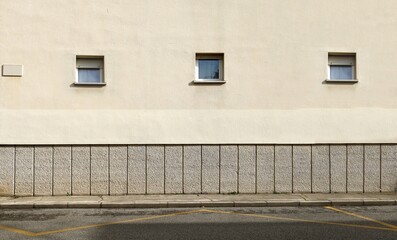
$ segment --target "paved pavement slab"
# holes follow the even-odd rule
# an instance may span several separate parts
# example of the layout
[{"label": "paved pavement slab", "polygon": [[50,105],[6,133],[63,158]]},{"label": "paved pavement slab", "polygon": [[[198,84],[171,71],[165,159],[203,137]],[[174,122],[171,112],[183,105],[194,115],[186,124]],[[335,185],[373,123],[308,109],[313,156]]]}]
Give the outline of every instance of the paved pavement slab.
[{"label": "paved pavement slab", "polygon": [[362,194],[358,193],[350,194],[231,194],[227,195],[219,194],[205,194],[201,195],[189,194],[185,195],[181,194],[175,195],[136,195],[114,196],[59,196],[37,197],[4,197],[0,198],[0,208],[93,208],[176,208],[199,207],[234,207],[249,206],[256,207],[287,206],[355,206],[372,205],[377,206],[397,204],[397,193]]}]

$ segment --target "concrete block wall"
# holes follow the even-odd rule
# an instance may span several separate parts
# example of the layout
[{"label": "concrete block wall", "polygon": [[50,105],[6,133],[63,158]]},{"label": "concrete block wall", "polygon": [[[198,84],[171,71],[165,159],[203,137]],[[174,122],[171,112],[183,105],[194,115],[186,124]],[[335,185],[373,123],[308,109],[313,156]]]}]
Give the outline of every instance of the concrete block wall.
[{"label": "concrete block wall", "polygon": [[85,195],[164,194],[191,194],[208,193],[212,194],[243,193],[307,193],[352,192],[395,192],[397,187],[397,144],[348,144],[330,145],[326,144],[312,145],[235,145],[121,145],[47,146],[0,146],[0,195],[7,196]]}]

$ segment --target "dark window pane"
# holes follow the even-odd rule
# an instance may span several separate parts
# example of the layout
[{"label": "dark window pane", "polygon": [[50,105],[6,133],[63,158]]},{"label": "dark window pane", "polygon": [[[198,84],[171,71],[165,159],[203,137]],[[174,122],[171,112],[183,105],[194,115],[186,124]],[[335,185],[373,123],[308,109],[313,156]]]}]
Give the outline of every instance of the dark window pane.
[{"label": "dark window pane", "polygon": [[78,71],[78,82],[89,83],[97,83],[101,82],[100,75],[100,69],[81,68],[79,68]]},{"label": "dark window pane", "polygon": [[199,71],[199,79],[219,79],[219,71],[220,71],[219,67],[220,61],[216,59],[200,59],[198,63]]},{"label": "dark window pane", "polygon": [[334,66],[330,66],[330,76],[331,80],[334,79],[338,80],[339,79],[353,79],[353,67],[349,65],[332,65]]}]

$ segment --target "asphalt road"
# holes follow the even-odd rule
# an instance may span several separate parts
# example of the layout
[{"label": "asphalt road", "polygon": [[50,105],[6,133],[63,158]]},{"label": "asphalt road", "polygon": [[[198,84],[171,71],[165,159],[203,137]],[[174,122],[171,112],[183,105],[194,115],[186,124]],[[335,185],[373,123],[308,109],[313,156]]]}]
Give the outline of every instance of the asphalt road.
[{"label": "asphalt road", "polygon": [[360,240],[367,239],[397,240],[397,206],[383,206],[381,207],[343,207],[333,208],[329,207],[263,208],[169,209],[35,209],[17,210],[0,210],[0,240],[19,239],[66,239],[70,240],[109,239],[119,240],[130,239],[207,239],[278,239],[300,239],[309,240],[314,239],[329,240],[356,239]]}]

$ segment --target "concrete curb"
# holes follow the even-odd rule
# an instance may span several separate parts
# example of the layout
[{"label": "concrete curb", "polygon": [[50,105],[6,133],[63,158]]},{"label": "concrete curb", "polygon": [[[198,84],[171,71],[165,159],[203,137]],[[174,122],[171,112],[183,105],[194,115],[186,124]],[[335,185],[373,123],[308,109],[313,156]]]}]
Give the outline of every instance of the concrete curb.
[{"label": "concrete curb", "polygon": [[0,203],[0,209],[15,209],[48,208],[52,209],[65,208],[134,208],[138,209],[151,208],[188,208],[211,207],[309,207],[332,206],[384,206],[397,205],[397,200],[357,199],[351,199],[345,200],[341,199],[333,200],[315,200],[299,201],[284,199],[278,199],[280,200],[256,201],[179,201],[144,201],[142,200],[134,202],[111,202],[81,201],[59,202],[35,202],[37,203],[29,202],[4,202]]},{"label": "concrete curb", "polygon": [[332,206],[332,201],[328,200],[309,200],[305,201],[301,201],[299,205],[300,206],[306,207],[307,206],[312,206],[310,207],[317,206]]}]

